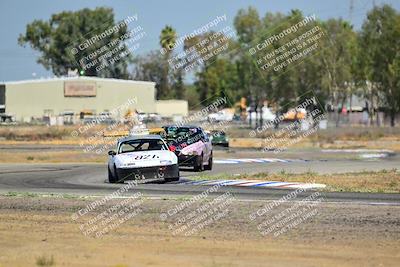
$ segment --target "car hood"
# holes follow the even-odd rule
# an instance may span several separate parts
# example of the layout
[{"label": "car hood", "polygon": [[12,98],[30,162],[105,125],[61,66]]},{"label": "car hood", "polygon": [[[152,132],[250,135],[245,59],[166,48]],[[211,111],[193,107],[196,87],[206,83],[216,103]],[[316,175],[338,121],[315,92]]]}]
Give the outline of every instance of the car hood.
[{"label": "car hood", "polygon": [[212,139],[212,141],[225,141],[228,139],[224,136],[214,136]]},{"label": "car hood", "polygon": [[201,155],[201,154],[205,145],[202,141],[198,141],[198,142],[192,144],[185,147],[181,149],[181,153],[185,155],[189,155],[193,153],[191,152],[195,152],[197,155]]},{"label": "car hood", "polygon": [[115,164],[117,168],[136,168],[158,166],[163,166],[177,164],[177,159],[176,155],[172,152],[167,150],[158,150],[156,151],[149,151],[133,152],[118,154],[115,157]]}]

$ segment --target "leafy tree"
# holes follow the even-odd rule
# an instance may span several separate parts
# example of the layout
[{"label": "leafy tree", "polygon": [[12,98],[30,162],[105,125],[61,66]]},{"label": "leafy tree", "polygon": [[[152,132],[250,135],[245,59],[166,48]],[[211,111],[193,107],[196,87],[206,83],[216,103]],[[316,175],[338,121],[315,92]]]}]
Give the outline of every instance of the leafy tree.
[{"label": "leafy tree", "polygon": [[[234,55],[230,55],[229,52],[236,49],[236,42],[220,31],[217,38],[213,38],[215,31],[210,31],[185,40],[184,49],[189,55],[197,54],[197,59],[204,59],[206,55],[212,55],[205,60],[198,61],[195,65],[196,77],[195,85],[198,91],[201,102],[205,104],[212,102],[214,98],[225,96],[228,92],[225,90],[237,90],[237,86],[233,87],[230,86],[231,82],[236,80],[236,73],[232,64]],[[228,47],[221,52],[218,50],[222,48],[226,45]],[[232,76],[224,76],[228,71]],[[188,64],[194,64],[194,60],[188,62]],[[204,42],[207,43],[203,46],[199,44]],[[194,48],[194,52],[189,52],[193,48]],[[206,52],[202,51],[206,48]]]},{"label": "leafy tree", "polygon": [[[35,50],[41,52],[41,56],[38,59],[38,63],[42,64],[47,70],[52,70],[55,75],[66,75],[69,69],[74,69],[83,70],[82,66],[78,63],[80,59],[85,58],[97,51],[104,46],[103,55],[111,51],[112,48],[104,45],[124,36],[127,32],[127,24],[121,25],[118,31],[107,31],[117,25],[114,19],[114,14],[112,9],[100,7],[93,10],[87,8],[74,12],[67,11],[52,15],[49,21],[36,20],[27,25],[25,34],[21,34],[18,40],[20,45],[24,46],[28,44]],[[89,68],[85,70],[85,75],[90,76],[98,76],[120,78],[128,78],[127,67],[131,59],[129,55],[123,57],[116,63],[97,71],[95,66]],[[94,36],[107,32],[110,33],[101,40],[89,45],[85,50],[78,50],[77,54],[71,53],[71,49]],[[121,53],[126,51],[127,47],[122,44]],[[91,59],[99,59],[99,54],[97,54]]]},{"label": "leafy tree", "polygon": [[164,78],[163,75],[164,60],[165,60],[158,50],[152,51],[145,55],[141,56],[136,56],[133,61],[132,79],[136,80],[149,81],[155,82],[156,84],[157,99],[175,98],[180,99],[184,99],[186,87],[184,83],[184,77],[183,72],[180,68],[174,72],[170,71],[168,80],[170,83],[168,86],[173,90],[167,95],[162,95],[161,85]]},{"label": "leafy tree", "polygon": [[157,51],[153,51],[143,56],[136,56],[133,62],[134,64],[132,75],[133,80],[151,81],[156,83],[156,88],[157,96],[156,94],[157,99],[160,99],[161,95],[160,85],[163,78],[163,64],[162,66],[163,60],[161,54]]},{"label": "leafy tree", "polygon": [[257,10],[253,7],[249,7],[246,9],[240,9],[234,19],[234,26],[237,32],[239,45],[243,48],[241,54],[236,58],[237,74],[238,79],[237,84],[237,91],[234,95],[236,96],[234,100],[238,101],[243,95],[253,99],[255,102],[263,93],[263,89],[265,90],[266,85],[260,80],[261,78],[258,68],[254,63],[254,59],[247,52],[248,47],[255,43],[260,35],[260,31],[263,29],[263,25]]},{"label": "leafy tree", "polygon": [[236,30],[239,37],[239,42],[243,44],[248,44],[253,42],[258,32],[261,28],[261,23],[258,12],[254,7],[248,7],[248,10],[240,9],[237,14],[234,20],[234,25]]},{"label": "leafy tree", "polygon": [[364,78],[372,83],[372,88],[377,89],[378,93],[383,95],[391,121],[391,126],[395,126],[395,116],[400,110],[400,41],[400,14],[387,4],[380,7],[376,7],[368,13],[367,18],[363,25],[360,35],[360,44],[362,53],[360,53]]},{"label": "leafy tree", "polygon": [[237,87],[237,71],[236,66],[226,59],[217,59],[215,62],[202,71],[197,73],[197,80],[195,84],[198,88],[204,88],[205,95],[199,95],[202,96],[201,100],[204,104],[208,104],[214,100],[215,98],[227,96],[230,99],[238,97],[235,94]]},{"label": "leafy tree", "polygon": [[194,108],[197,109],[199,108],[199,103],[200,101],[198,92],[196,86],[192,84],[193,85],[187,85],[186,87],[184,99],[188,100],[189,108],[192,109]]},{"label": "leafy tree", "polygon": [[[323,23],[323,26],[327,35],[326,42],[323,43],[324,48],[321,53],[322,70],[323,74],[321,84],[328,94],[332,102],[339,107],[343,107],[353,91],[353,79],[357,40],[356,35],[349,23],[340,19],[331,19]],[[338,113],[336,124],[338,126],[340,113]]]},{"label": "leafy tree", "polygon": [[183,99],[185,95],[185,92],[186,88],[184,82],[184,74],[182,68],[178,68],[177,70],[172,73],[172,79],[171,77],[172,83],[172,90],[173,94],[172,97],[178,99]]}]

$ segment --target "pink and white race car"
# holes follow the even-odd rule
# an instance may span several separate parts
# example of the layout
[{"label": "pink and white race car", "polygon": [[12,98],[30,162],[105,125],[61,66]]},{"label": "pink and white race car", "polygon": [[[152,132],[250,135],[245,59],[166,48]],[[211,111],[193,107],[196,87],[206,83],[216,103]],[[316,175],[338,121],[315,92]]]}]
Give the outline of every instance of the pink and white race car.
[{"label": "pink and white race car", "polygon": [[172,125],[170,126],[162,126],[166,134],[166,141],[170,151],[174,152],[178,158],[178,162],[179,166],[193,167],[195,171],[211,170],[213,163],[213,153],[211,141],[209,137],[201,127],[193,126],[176,126]]}]

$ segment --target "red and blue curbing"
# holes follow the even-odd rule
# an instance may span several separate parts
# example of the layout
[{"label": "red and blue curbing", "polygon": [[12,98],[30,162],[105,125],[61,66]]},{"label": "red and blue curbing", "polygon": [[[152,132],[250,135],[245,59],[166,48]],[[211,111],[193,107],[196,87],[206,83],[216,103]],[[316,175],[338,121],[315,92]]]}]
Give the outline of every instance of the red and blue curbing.
[{"label": "red and blue curbing", "polygon": [[288,182],[272,181],[248,180],[198,180],[194,181],[188,181],[181,184],[190,185],[212,186],[215,185],[227,186],[244,187],[263,188],[286,189],[319,189],[327,187],[323,184],[309,183]]}]

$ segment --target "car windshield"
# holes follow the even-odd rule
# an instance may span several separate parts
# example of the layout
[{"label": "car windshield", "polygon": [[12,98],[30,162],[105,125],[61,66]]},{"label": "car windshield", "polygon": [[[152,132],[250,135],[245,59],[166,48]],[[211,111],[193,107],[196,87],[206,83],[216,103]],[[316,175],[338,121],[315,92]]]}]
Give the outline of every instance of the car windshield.
[{"label": "car windshield", "polygon": [[138,140],[133,140],[125,141],[120,144],[118,152],[119,154],[124,153],[132,152],[145,151],[164,150],[168,150],[168,149],[165,144],[161,139],[136,139]]},{"label": "car windshield", "polygon": [[225,132],[221,131],[213,131],[211,134],[215,137],[224,137],[226,135]]},{"label": "car windshield", "polygon": [[192,127],[166,127],[165,130],[168,140],[178,144],[183,144],[189,145],[195,143],[200,140],[204,138],[202,131],[201,132],[198,128]]}]

